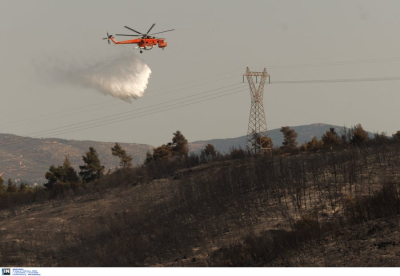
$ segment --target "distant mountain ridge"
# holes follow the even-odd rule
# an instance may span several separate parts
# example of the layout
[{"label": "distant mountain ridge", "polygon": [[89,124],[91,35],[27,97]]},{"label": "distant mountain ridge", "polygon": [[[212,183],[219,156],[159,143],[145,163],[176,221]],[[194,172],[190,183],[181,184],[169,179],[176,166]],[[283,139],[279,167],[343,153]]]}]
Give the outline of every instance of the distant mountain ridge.
[{"label": "distant mountain ridge", "polygon": [[[119,164],[119,159],[111,154],[111,148],[116,144],[112,142],[82,141],[51,138],[42,139],[25,137],[9,134],[0,134],[0,175],[6,180],[9,178],[16,180],[27,181],[31,183],[38,182],[45,182],[44,175],[51,165],[61,166],[67,154],[72,164],[77,170],[79,165],[83,165],[82,157],[89,149],[89,147],[94,147],[98,154],[101,162],[105,167],[106,170],[115,168]],[[119,143],[128,154],[132,156],[134,164],[143,163],[147,151],[152,149],[152,146],[143,144],[127,143]],[[18,143],[22,138],[24,142]],[[5,145],[1,145],[2,141]]]},{"label": "distant mountain ridge", "polygon": [[[66,155],[68,155],[72,165],[78,170],[78,166],[83,164],[82,157],[89,149],[89,147],[94,147],[99,155],[101,163],[105,166],[106,170],[113,169],[118,165],[119,161],[117,157],[111,155],[111,148],[116,144],[112,142],[82,141],[52,138],[40,139],[36,138],[22,137],[10,134],[0,134],[0,174],[5,179],[10,178],[14,180],[43,183],[45,180],[44,175],[51,165],[61,165]],[[234,138],[205,140],[188,143],[190,152],[199,153],[208,144],[213,144],[216,149],[223,153],[229,152],[230,148],[246,148],[246,136],[242,136]],[[297,140],[300,146],[304,141],[310,141],[315,135],[319,140],[323,134],[332,127],[339,133],[343,127],[334,125],[319,123],[315,124],[296,126],[291,127],[297,132],[298,136]],[[152,153],[153,146],[144,144],[128,143],[120,143],[122,147],[133,159],[133,164],[143,164],[148,149]],[[273,129],[268,132],[269,137],[272,139],[274,146],[280,146],[283,140],[283,136],[279,129]],[[22,139],[24,143],[16,143]]]},{"label": "distant mountain ridge", "polygon": [[[315,136],[320,140],[322,135],[331,128],[334,128],[339,135],[341,131],[345,127],[341,126],[319,123],[315,123],[309,125],[291,126],[289,127],[295,130],[298,135],[297,140],[299,147],[302,143],[310,141]],[[207,144],[211,144],[219,151],[223,153],[227,153],[232,147],[246,149],[246,140],[247,136],[240,136],[242,137],[223,139],[217,139],[197,141],[190,143],[190,151],[195,152],[200,152]],[[279,129],[268,130],[268,135],[272,140],[274,146],[281,146],[283,141],[283,136]],[[368,132],[369,136],[373,137],[373,133]]]}]

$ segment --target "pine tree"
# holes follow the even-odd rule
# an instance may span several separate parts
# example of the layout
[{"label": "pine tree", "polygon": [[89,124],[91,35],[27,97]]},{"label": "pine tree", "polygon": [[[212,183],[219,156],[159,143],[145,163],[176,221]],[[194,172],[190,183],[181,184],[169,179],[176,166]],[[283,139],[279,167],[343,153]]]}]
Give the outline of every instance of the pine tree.
[{"label": "pine tree", "polygon": [[57,166],[51,165],[48,172],[46,172],[45,177],[48,182],[44,184],[47,190],[51,191],[54,196],[58,194],[63,193],[64,189],[64,185],[68,184],[72,187],[76,187],[76,185],[79,181],[79,177],[77,174],[76,170],[72,167],[68,157],[67,155],[62,166]]},{"label": "pine tree", "polygon": [[296,149],[298,144],[296,140],[297,137],[297,133],[292,129],[291,129],[287,126],[285,127],[281,127],[280,131],[281,131],[284,137],[283,145],[281,148],[285,150],[290,151]]},{"label": "pine tree", "polygon": [[79,166],[80,170],[79,174],[84,182],[88,183],[96,179],[99,179],[105,167],[101,165],[98,155],[96,151],[93,147],[90,147],[88,152],[86,152],[86,156],[82,156],[83,162],[86,163],[82,166]]},{"label": "pine tree", "polygon": [[214,146],[211,144],[207,144],[203,151],[204,151],[204,155],[208,157],[215,157],[217,153]]},{"label": "pine tree", "polygon": [[173,155],[186,156],[187,156],[189,151],[188,146],[188,142],[187,140],[179,130],[172,134],[174,135],[172,139],[172,147]]},{"label": "pine tree", "polygon": [[154,149],[153,150],[153,160],[167,160],[171,158],[173,154],[172,148],[170,143],[166,145],[164,144],[161,146]]},{"label": "pine tree", "polygon": [[120,158],[120,167],[125,168],[131,167],[132,165],[131,160],[132,162],[132,157],[127,155],[126,153],[118,143],[117,142],[113,148],[111,148],[112,154],[114,156],[116,156]]},{"label": "pine tree", "polygon": [[352,132],[351,143],[357,145],[359,145],[363,144],[368,141],[368,134],[363,128],[361,124],[357,124],[353,129]]},{"label": "pine tree", "polygon": [[8,180],[7,193],[12,193],[17,191],[16,183],[15,185],[10,178]]},{"label": "pine tree", "polygon": [[201,159],[205,161],[209,161],[215,158],[217,154],[217,153],[213,145],[211,144],[207,144],[203,150],[201,150],[200,155]]},{"label": "pine tree", "polygon": [[329,149],[332,148],[339,146],[341,144],[341,140],[339,136],[337,134],[334,128],[330,128],[330,130],[326,131],[326,133],[322,135],[321,140],[324,147]]},{"label": "pine tree", "polygon": [[48,190],[52,190],[55,186],[57,183],[61,183],[63,181],[61,180],[65,178],[65,172],[62,166],[55,167],[54,165],[51,165],[48,172],[45,173],[45,178],[46,178],[48,182],[45,184],[44,185],[47,189]]},{"label": "pine tree", "polygon": [[151,161],[160,160],[167,160],[175,156],[187,156],[189,151],[188,146],[188,142],[187,140],[179,130],[174,133],[173,134],[172,143],[170,143],[164,144],[154,149],[153,148],[153,152],[152,156],[148,150],[147,154],[145,164],[149,164]]},{"label": "pine tree", "polygon": [[320,149],[322,145],[322,142],[318,140],[316,136],[314,136],[311,141],[308,142],[306,147],[307,149],[307,151],[316,151]]},{"label": "pine tree", "polygon": [[71,184],[75,184],[79,182],[79,177],[76,171],[72,166],[70,162],[68,154],[67,156],[66,154],[64,162],[62,167],[64,172],[62,180],[62,182]]}]

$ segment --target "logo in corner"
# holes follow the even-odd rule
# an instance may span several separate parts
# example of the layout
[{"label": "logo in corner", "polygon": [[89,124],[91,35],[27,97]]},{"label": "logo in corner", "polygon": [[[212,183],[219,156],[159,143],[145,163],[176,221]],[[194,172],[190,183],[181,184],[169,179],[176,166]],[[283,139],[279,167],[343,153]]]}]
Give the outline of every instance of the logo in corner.
[{"label": "logo in corner", "polygon": [[2,268],[2,275],[11,275],[10,270],[11,272],[10,268]]}]

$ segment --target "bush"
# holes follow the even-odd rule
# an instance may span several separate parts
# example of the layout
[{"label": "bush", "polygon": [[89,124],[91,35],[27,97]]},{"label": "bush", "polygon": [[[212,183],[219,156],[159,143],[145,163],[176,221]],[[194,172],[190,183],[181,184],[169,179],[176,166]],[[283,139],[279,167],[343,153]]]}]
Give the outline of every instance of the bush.
[{"label": "bush", "polygon": [[389,183],[384,183],[380,190],[376,192],[371,196],[365,196],[354,198],[348,195],[345,200],[345,214],[348,220],[355,223],[365,222],[366,221],[389,216],[395,215],[400,213],[400,200],[398,188],[396,184],[392,182],[387,182]]},{"label": "bush", "polygon": [[242,149],[238,148],[240,149],[233,148],[232,150],[231,148],[230,155],[231,159],[242,159],[246,158],[246,151]]}]

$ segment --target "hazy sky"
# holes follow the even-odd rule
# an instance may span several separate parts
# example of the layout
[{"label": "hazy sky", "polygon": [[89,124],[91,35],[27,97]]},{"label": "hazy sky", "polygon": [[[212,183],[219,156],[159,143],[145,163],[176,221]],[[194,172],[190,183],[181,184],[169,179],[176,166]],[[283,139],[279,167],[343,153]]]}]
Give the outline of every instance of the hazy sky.
[{"label": "hazy sky", "polygon": [[[350,126],[360,123],[369,131],[385,131],[390,135],[400,129],[400,90],[400,81],[337,83],[273,84],[274,81],[317,80],[383,77],[398,77],[400,70],[400,39],[398,32],[400,25],[400,1],[325,1],[321,0],[285,1],[148,1],[15,1],[1,0],[0,5],[0,79],[1,83],[0,104],[0,133],[10,133],[35,137],[55,137],[69,139],[144,143],[156,146],[171,141],[173,131],[180,130],[190,141],[246,135],[250,105],[250,97],[247,83],[242,84],[242,76],[247,66],[254,71],[261,71],[265,66],[271,76],[272,85],[265,85],[264,104],[268,128],[316,123],[325,123]],[[71,68],[118,58],[127,52],[134,53],[152,70],[145,96],[130,103],[104,95],[93,89],[59,81],[50,75],[55,66]],[[126,25],[145,33],[152,23],[157,23],[152,32],[177,29],[159,36],[166,38],[168,46],[164,51],[158,48],[139,54],[132,45],[110,46],[102,39],[107,33],[130,33],[122,26]],[[238,93],[190,105],[195,99],[203,100],[212,95],[219,96],[234,92]],[[187,106],[177,107],[171,104],[180,103]]]}]

